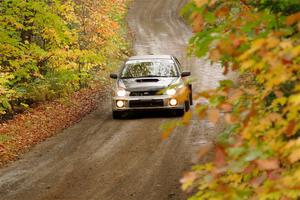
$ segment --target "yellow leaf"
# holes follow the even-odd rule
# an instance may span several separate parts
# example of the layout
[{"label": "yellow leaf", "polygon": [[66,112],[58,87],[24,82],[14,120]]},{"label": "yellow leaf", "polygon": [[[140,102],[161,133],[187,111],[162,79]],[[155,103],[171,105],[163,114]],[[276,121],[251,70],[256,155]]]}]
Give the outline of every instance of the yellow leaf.
[{"label": "yellow leaf", "polygon": [[217,0],[210,0],[209,5],[209,7],[212,7],[216,4]]},{"label": "yellow leaf", "polygon": [[292,163],[294,163],[300,160],[300,149],[299,148],[295,150],[289,155],[288,160]]},{"label": "yellow leaf", "polygon": [[267,39],[267,48],[269,49],[277,47],[280,42],[281,41],[277,38],[275,37],[271,37]]},{"label": "yellow leaf", "polygon": [[299,45],[295,47],[294,47],[291,52],[291,54],[294,58],[295,57],[299,56],[300,52],[300,45]]},{"label": "yellow leaf", "polygon": [[243,62],[241,66],[242,69],[245,70],[249,69],[250,68],[255,65],[256,62],[253,60],[248,60],[244,62]]},{"label": "yellow leaf", "polygon": [[197,7],[201,7],[209,2],[207,1],[209,0],[194,0],[195,3]]},{"label": "yellow leaf", "polygon": [[239,59],[241,61],[245,60],[246,59],[255,52],[259,49],[264,45],[265,45],[266,40],[264,39],[259,39],[254,41],[253,41],[251,45],[251,48],[240,56]]},{"label": "yellow leaf", "polygon": [[279,45],[282,49],[288,49],[293,47],[293,45],[291,41],[289,40],[284,40],[286,41],[282,41]]},{"label": "yellow leaf", "polygon": [[197,178],[197,176],[196,172],[189,172],[185,173],[183,177],[180,181],[180,182],[182,185],[182,189],[185,190],[189,188]]},{"label": "yellow leaf", "polygon": [[188,125],[189,124],[191,119],[192,119],[192,114],[191,110],[187,112],[186,112],[183,117],[182,121],[184,125]]},{"label": "yellow leaf", "polygon": [[300,94],[295,94],[297,95],[293,95],[289,97],[289,102],[293,104],[299,105],[300,103]]}]

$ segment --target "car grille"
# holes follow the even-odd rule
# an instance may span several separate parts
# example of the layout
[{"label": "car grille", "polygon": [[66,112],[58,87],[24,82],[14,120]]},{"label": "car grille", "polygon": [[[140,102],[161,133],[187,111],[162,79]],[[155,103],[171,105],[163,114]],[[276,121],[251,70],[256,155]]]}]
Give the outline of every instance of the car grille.
[{"label": "car grille", "polygon": [[163,107],[164,105],[164,101],[162,99],[159,99],[155,100],[135,100],[129,101],[129,107],[133,108],[144,107]]},{"label": "car grille", "polygon": [[130,92],[130,96],[149,96],[160,95],[160,91],[132,91],[134,92]]}]

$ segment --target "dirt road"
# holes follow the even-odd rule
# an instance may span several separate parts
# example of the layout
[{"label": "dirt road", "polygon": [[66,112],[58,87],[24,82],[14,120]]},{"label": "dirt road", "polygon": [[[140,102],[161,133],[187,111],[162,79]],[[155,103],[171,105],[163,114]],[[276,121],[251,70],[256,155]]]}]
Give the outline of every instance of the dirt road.
[{"label": "dirt road", "polygon": [[[205,121],[192,120],[191,126],[186,128],[182,127],[176,129],[167,141],[161,141],[160,125],[169,120],[175,120],[158,114],[152,114],[148,117],[142,116],[136,119],[120,120],[112,120],[111,115],[109,93],[106,92],[97,110],[83,119],[81,122],[58,135],[37,146],[30,152],[24,155],[22,159],[4,169],[0,170],[0,200],[18,199],[23,200],[50,200],[54,199],[75,200],[173,200],[186,199],[180,190],[179,180],[183,171],[188,169],[191,163],[192,152],[204,142],[210,140],[215,137],[215,126]],[[128,18],[129,25],[135,35],[134,48],[137,54],[171,54],[176,55],[185,67],[190,70],[197,79],[194,85],[196,91],[215,87],[219,79],[223,78],[219,68],[209,66],[208,61],[186,58],[185,53],[186,45],[191,33],[189,29],[178,16],[178,12],[187,0],[136,0],[131,7]]]}]

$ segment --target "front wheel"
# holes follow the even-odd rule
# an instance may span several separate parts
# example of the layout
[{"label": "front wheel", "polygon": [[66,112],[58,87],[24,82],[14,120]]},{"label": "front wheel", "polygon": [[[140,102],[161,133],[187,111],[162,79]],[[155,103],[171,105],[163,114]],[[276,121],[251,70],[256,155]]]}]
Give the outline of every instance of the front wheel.
[{"label": "front wheel", "polygon": [[184,108],[183,109],[179,109],[175,110],[175,115],[181,117],[187,112],[190,110],[190,101],[185,101],[184,106]]},{"label": "front wheel", "polygon": [[190,105],[191,105],[190,101],[185,101],[185,109],[184,107],[185,112],[188,112],[190,109]]},{"label": "front wheel", "polygon": [[193,85],[189,84],[189,91],[190,89],[189,98],[190,105],[193,105],[193,95],[192,86]]}]

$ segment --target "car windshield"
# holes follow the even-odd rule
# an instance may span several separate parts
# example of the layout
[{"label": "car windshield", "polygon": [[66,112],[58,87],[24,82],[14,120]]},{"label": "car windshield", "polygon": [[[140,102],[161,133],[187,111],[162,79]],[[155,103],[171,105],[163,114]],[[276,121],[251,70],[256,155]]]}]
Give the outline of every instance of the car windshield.
[{"label": "car windshield", "polygon": [[178,72],[174,62],[172,60],[168,60],[164,59],[166,60],[136,60],[128,61],[125,65],[122,72],[121,73],[121,78],[130,78],[149,77],[176,77],[178,76]]}]

